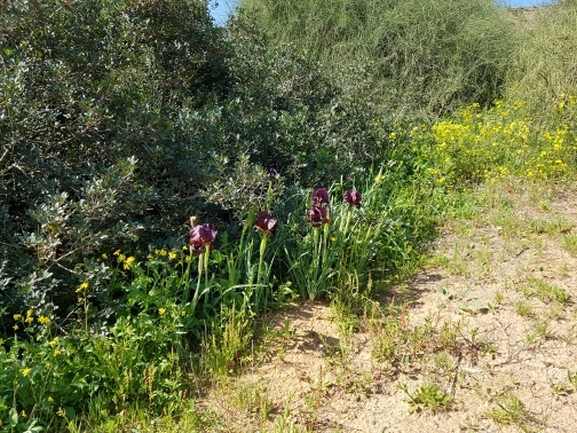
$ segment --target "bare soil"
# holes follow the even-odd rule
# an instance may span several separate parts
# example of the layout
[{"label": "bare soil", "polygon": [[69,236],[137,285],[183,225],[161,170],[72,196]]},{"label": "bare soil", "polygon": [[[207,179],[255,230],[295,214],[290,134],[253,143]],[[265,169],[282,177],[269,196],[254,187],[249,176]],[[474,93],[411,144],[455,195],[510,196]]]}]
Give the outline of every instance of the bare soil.
[{"label": "bare soil", "polygon": [[[368,301],[363,313],[349,320],[327,303],[305,302],[271,316],[263,341],[259,341],[244,374],[215,388],[202,404],[225,419],[230,432],[577,432],[577,198],[570,185],[545,189],[512,182],[492,190],[490,186],[479,192],[484,206],[472,219],[456,218],[442,226],[442,235],[431,249],[430,260],[414,277],[377,301]],[[440,393],[452,399],[449,407],[421,402],[418,391],[428,384],[437,384]],[[402,336],[408,334],[418,338],[420,347],[414,348]],[[400,307],[392,312],[391,302]]]}]

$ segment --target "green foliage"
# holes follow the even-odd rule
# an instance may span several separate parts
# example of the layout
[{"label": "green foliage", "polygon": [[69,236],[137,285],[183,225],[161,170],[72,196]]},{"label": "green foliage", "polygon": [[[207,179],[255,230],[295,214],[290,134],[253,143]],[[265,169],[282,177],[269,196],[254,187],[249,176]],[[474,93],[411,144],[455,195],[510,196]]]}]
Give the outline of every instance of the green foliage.
[{"label": "green foliage", "polygon": [[486,415],[498,423],[504,425],[514,425],[521,429],[524,433],[531,433],[541,431],[544,425],[544,421],[536,416],[528,410],[520,399],[513,392],[509,392],[504,395],[500,395],[495,398],[496,407],[487,412]]},{"label": "green foliage", "polygon": [[[139,240],[142,246],[177,234],[185,215],[202,206],[190,191],[204,178],[198,165],[203,163],[191,142],[197,139],[187,132],[195,124],[178,124],[182,111],[202,107],[207,98],[214,99],[224,87],[227,68],[224,61],[226,52],[220,31],[213,28],[205,3],[194,0],[164,1],[92,1],[70,2],[52,0],[27,2],[7,1],[0,6],[0,111],[0,246],[3,259],[2,277],[7,283],[0,297],[8,305],[7,314],[29,307],[65,317],[74,307],[73,287],[86,278],[94,278],[104,272],[95,262],[100,252],[132,245]],[[9,319],[1,324],[4,330],[10,327]]]},{"label": "green foliage", "polygon": [[409,403],[409,413],[420,412],[423,410],[430,410],[435,411],[442,410],[446,410],[451,407],[453,398],[452,395],[442,392],[437,384],[432,383],[423,385],[413,393],[409,392],[406,384],[399,385],[399,387],[407,396],[405,402]]},{"label": "green foliage", "polygon": [[351,177],[362,176],[373,162],[381,159],[387,150],[387,122],[380,118],[381,114],[376,107],[348,90],[345,85],[331,81],[318,64],[310,59],[292,43],[277,46],[269,43],[260,29],[251,23],[249,19],[242,14],[228,27],[229,41],[232,45],[231,72],[236,84],[229,100],[220,112],[227,122],[221,139],[216,148],[225,156],[233,179],[240,168],[234,170],[235,155],[246,155],[251,162],[267,169],[274,168],[282,174],[289,185],[296,184],[307,187],[312,187],[321,183],[330,183],[344,175]]},{"label": "green foliage", "polygon": [[[1,102],[0,219],[3,229],[0,235],[0,252],[4,258],[3,279],[13,314],[26,306],[67,314],[73,303],[69,291],[84,279],[101,272],[94,263],[100,252],[116,249],[140,249],[182,242],[182,225],[191,215],[200,214],[222,223],[234,238],[240,234],[235,219],[242,221],[253,207],[266,205],[252,199],[266,196],[265,170],[275,167],[290,185],[332,181],[345,173],[350,179],[362,177],[370,165],[384,157],[387,149],[386,122],[379,120],[375,109],[330,82],[317,66],[289,44],[280,50],[265,43],[259,30],[241,21],[227,29],[228,40],[220,29],[212,28],[204,3],[192,0],[135,2],[118,0],[103,2],[81,1],[74,4],[53,0],[41,2],[3,4]],[[282,194],[282,189],[273,191],[276,198]]]},{"label": "green foliage", "polygon": [[501,94],[505,74],[514,43],[513,34],[503,13],[491,1],[481,0],[470,1],[414,0],[342,0],[332,1],[304,0],[279,2],[272,0],[244,0],[241,4],[241,11],[261,25],[272,40],[279,43],[291,42],[312,58],[323,62],[330,71],[335,72],[353,65],[361,64],[369,69],[374,84],[363,95],[369,98],[375,98],[389,110],[406,111],[413,116],[416,112],[439,113],[451,110],[461,105],[476,102],[486,105]]},{"label": "green foliage", "polygon": [[[345,311],[360,312],[371,291],[407,277],[419,262],[422,250],[435,235],[435,223],[454,206],[464,185],[511,174],[540,178],[570,175],[575,159],[575,135],[571,126],[577,105],[572,87],[561,83],[547,103],[549,124],[536,122],[522,102],[503,101],[482,109],[500,93],[505,63],[513,41],[498,10],[484,2],[399,1],[275,2],[248,0],[226,29],[213,28],[204,0],[14,1],[0,4],[0,422],[11,431],[72,430],[88,419],[97,424],[130,406],[157,416],[176,417],[194,374],[225,375],[243,365],[253,333],[253,318],[288,299],[330,297]],[[393,308],[379,324],[378,356],[398,368],[432,342],[454,351],[454,335],[434,332],[428,326],[411,330],[402,313]],[[195,255],[185,244],[191,214],[217,226],[219,238]],[[312,189],[327,185],[331,196],[329,221],[315,229],[306,221]],[[451,397],[428,385],[409,395],[415,410],[449,406]],[[252,231],[259,210],[275,212],[279,229],[268,233]],[[423,112],[439,114],[465,103],[477,102],[430,126],[413,123]],[[535,286],[533,295],[566,303],[568,297],[554,288]],[[341,201],[343,193],[354,186],[364,195],[359,210]],[[281,176],[269,176],[273,167]]]},{"label": "green foliage", "polygon": [[[306,216],[311,206],[311,192],[307,193],[293,212],[289,214],[285,233],[284,256],[289,268],[287,276],[295,290],[304,298],[314,299],[321,296],[329,296],[343,290],[352,293],[363,293],[373,274],[382,279],[389,278],[396,273],[409,273],[420,254],[419,250],[434,234],[435,213],[424,209],[420,204],[421,194],[428,194],[428,191],[415,191],[405,177],[405,169],[401,160],[391,159],[387,164],[382,166],[376,176],[370,174],[363,183],[364,188],[359,191],[363,197],[359,210],[342,200],[348,182],[335,183],[328,189],[331,199],[327,206],[327,222],[318,227],[312,227]],[[393,154],[391,158],[401,157],[399,148],[399,155]]]},{"label": "green foliage", "polygon": [[154,412],[170,411],[184,391],[183,383],[179,378],[181,371],[180,351],[176,351],[173,343],[179,341],[179,327],[174,324],[180,320],[178,312],[171,310],[161,314],[144,311],[120,318],[100,335],[81,333],[77,335],[54,336],[56,329],[48,317],[35,315],[31,309],[24,315],[15,315],[16,326],[24,331],[22,337],[2,342],[9,347],[0,346],[0,401],[4,403],[0,412],[0,422],[14,431],[23,431],[36,425],[56,430],[90,410],[98,412],[102,416],[122,410],[128,401],[145,403]]},{"label": "green foliage", "polygon": [[577,36],[577,3],[573,0],[559,0],[549,6],[535,10],[530,14],[517,16],[513,22],[516,26],[519,36],[520,44],[513,58],[507,81],[507,98],[514,100],[527,100],[526,111],[536,122],[559,126],[559,122],[575,124],[575,110],[552,110],[552,107],[568,106],[572,100],[575,105],[575,95],[577,95],[577,81],[576,77],[577,61],[571,54],[574,49],[574,41]]},{"label": "green foliage", "polygon": [[[173,154],[186,149],[175,140],[179,133],[175,125],[176,107],[198,107],[204,89],[212,87],[215,78],[224,75],[223,55],[217,58],[220,43],[203,4],[197,1],[99,2],[89,0],[72,4],[53,0],[48,2],[31,2],[25,7],[19,2],[3,2],[2,19],[7,22],[2,40],[3,81],[2,96],[6,115],[1,124],[3,141],[2,196],[11,214],[25,216],[27,208],[41,195],[65,191],[71,195],[85,178],[93,177],[122,158],[138,157],[143,169],[139,180],[149,185],[163,180],[164,165],[175,159]],[[194,168],[187,152],[183,152],[173,172]],[[173,183],[170,193],[174,194],[190,188],[189,183]],[[133,212],[144,212],[133,197]],[[16,228],[26,227],[24,222],[16,221]]]}]

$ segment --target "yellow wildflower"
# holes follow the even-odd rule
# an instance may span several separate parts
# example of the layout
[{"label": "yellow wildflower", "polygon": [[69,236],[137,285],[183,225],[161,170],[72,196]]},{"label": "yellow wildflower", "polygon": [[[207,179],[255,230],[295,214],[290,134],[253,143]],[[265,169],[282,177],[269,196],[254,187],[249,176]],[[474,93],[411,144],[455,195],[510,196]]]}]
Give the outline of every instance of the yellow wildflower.
[{"label": "yellow wildflower", "polygon": [[169,259],[172,260],[176,259],[177,257],[177,256],[176,252],[172,251],[170,251],[168,255]]},{"label": "yellow wildflower", "polygon": [[131,268],[136,260],[134,256],[129,256],[131,257],[126,258],[123,266],[125,270],[127,270]]},{"label": "yellow wildflower", "polygon": [[25,322],[28,323],[32,323],[34,320],[33,315],[33,311],[30,309],[29,309],[26,314],[26,317]]},{"label": "yellow wildflower", "polygon": [[51,346],[55,346],[59,342],[60,338],[58,337],[55,338],[49,342],[50,347]]},{"label": "yellow wildflower", "polygon": [[158,309],[159,315],[164,315],[166,312],[166,308],[162,307]]},{"label": "yellow wildflower", "polygon": [[22,375],[22,376],[26,377],[30,374],[31,370],[29,367],[26,367],[22,369],[21,368],[20,372]]},{"label": "yellow wildflower", "polygon": [[76,289],[76,293],[79,293],[86,292],[89,287],[89,283],[88,282],[84,282],[79,285],[80,286]]},{"label": "yellow wildflower", "polygon": [[38,319],[39,322],[43,325],[48,325],[51,321],[52,320],[48,317],[41,315]]},{"label": "yellow wildflower", "polygon": [[48,396],[48,399],[47,397],[48,402],[54,402],[54,400],[52,396]]},{"label": "yellow wildflower", "polygon": [[14,320],[18,321],[19,320],[22,318],[21,314],[14,314],[13,316]]}]

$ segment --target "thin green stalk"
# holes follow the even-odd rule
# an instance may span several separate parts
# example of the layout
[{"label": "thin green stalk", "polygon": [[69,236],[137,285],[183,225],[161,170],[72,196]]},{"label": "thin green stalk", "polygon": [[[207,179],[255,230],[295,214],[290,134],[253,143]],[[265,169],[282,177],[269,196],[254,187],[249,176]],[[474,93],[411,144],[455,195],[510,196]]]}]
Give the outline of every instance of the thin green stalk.
[{"label": "thin green stalk", "polygon": [[[205,294],[204,299],[205,305],[205,307],[208,302],[208,290],[206,290],[207,289],[209,285],[208,276],[208,266],[210,254],[210,250],[211,246],[212,245],[208,244],[205,247],[204,257],[203,261],[204,266],[205,288]],[[200,279],[200,272],[199,274],[199,281]]]},{"label": "thin green stalk", "polygon": [[185,283],[185,287],[183,292],[182,301],[184,303],[188,302],[188,298],[190,293],[190,272],[191,264],[193,260],[193,254],[191,249],[188,259],[189,259],[188,262],[186,270],[183,276],[183,282]]},{"label": "thin green stalk", "polygon": [[[321,259],[320,255],[321,247],[320,242],[322,242],[319,233],[320,229],[316,226],[313,230],[313,256],[311,262],[311,267],[309,270],[310,279],[307,283],[309,287],[308,288],[308,297],[312,299],[316,296],[317,289],[318,283],[318,273],[320,269],[321,265]],[[311,287],[312,284],[315,287]]]},{"label": "thin green stalk", "polygon": [[[268,241],[268,233],[263,233],[262,236],[260,245],[258,270],[257,279],[257,284],[263,284],[264,290],[264,310],[266,313],[268,298],[268,281],[263,281],[263,271],[264,257]],[[259,307],[259,300],[257,296],[256,304],[257,312]]]},{"label": "thin green stalk", "polygon": [[328,246],[329,234],[330,226],[327,222],[323,227],[322,249],[322,259],[321,266],[324,267],[329,265],[328,260],[328,256],[329,250]]},{"label": "thin green stalk", "polygon": [[198,270],[197,285],[191,304],[191,314],[194,314],[198,301],[198,299],[200,292],[200,283],[203,270],[203,260],[204,256],[202,253],[198,258]]},{"label": "thin green stalk", "polygon": [[353,207],[351,206],[349,206],[347,211],[347,215],[344,228],[341,227],[341,232],[342,232],[345,237],[347,233],[352,219],[353,211]]}]

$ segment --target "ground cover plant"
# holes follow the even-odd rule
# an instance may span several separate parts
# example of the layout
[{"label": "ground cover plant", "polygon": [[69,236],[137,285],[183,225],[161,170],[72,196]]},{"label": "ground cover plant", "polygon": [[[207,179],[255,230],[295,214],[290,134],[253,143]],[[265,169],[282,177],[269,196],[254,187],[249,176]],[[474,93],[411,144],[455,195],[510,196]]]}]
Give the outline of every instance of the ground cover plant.
[{"label": "ground cover plant", "polygon": [[[506,185],[514,178],[536,183],[573,180],[577,139],[572,124],[577,107],[570,83],[539,104],[539,118],[534,99],[509,96],[498,84],[509,79],[501,65],[475,63],[458,91],[447,77],[431,74],[427,86],[401,91],[408,104],[404,115],[382,87],[372,92],[383,70],[350,60],[338,76],[295,42],[273,40],[273,25],[263,28],[242,12],[224,29],[213,28],[203,1],[81,1],[74,3],[53,0],[45,2],[6,2],[1,7],[0,158],[0,431],[245,431],[254,422],[263,431],[321,431],[323,404],[340,389],[357,399],[393,379],[410,412],[447,412],[459,407],[455,395],[463,360],[474,364],[497,350],[472,328],[429,318],[416,326],[409,318],[410,290],[401,290],[421,263],[442,223],[453,217],[472,218],[482,199],[471,191],[483,184]],[[326,356],[331,368],[307,376],[311,391],[297,415],[290,399],[282,409],[271,395],[274,385],[236,387],[235,376],[256,368],[279,353],[284,357],[301,348]],[[546,319],[564,317],[572,307],[572,294],[563,287],[535,276],[513,284],[515,315],[531,322],[524,339],[528,345],[559,338]],[[340,333],[338,337],[293,332],[289,326],[267,332],[268,320],[293,302],[330,303]],[[485,415],[498,423],[537,428],[546,422],[529,411],[517,395],[500,387]],[[512,236],[523,231],[559,237],[569,255],[574,251],[570,220],[523,219],[525,226],[506,219],[507,203],[502,202],[502,227]],[[375,371],[358,372],[350,357],[359,332],[369,333]],[[202,403],[213,391],[222,392],[221,406],[240,415],[233,427],[216,407]],[[442,41],[455,18],[441,1],[433,8],[449,27],[436,28]],[[462,276],[472,271],[456,256],[434,258]],[[490,311],[508,303],[503,290],[492,305],[462,305],[468,312]],[[469,251],[487,276],[493,266],[489,252]],[[450,301],[465,300],[467,293],[441,287],[437,293]],[[575,372],[568,372],[568,381],[553,384],[559,395],[571,391]],[[393,9],[411,11],[413,19],[425,19],[410,1]],[[426,372],[423,382],[411,383],[408,376]],[[574,5],[568,2],[556,6],[572,13]],[[435,63],[436,47],[424,52]],[[468,64],[454,60],[457,71]],[[390,74],[403,77],[402,67]]]}]

